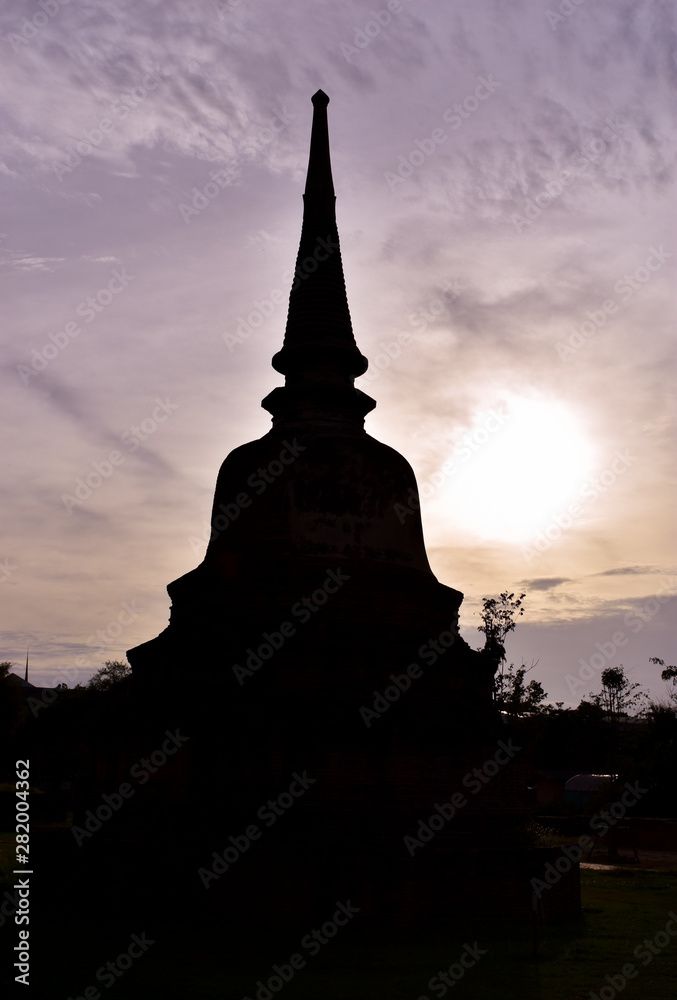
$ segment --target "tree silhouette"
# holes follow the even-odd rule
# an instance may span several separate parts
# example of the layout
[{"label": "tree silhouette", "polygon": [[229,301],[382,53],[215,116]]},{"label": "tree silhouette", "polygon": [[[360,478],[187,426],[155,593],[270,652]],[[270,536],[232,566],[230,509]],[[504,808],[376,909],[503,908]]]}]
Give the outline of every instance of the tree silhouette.
[{"label": "tree silhouette", "polygon": [[517,717],[535,714],[544,710],[543,702],[547,695],[540,682],[532,679],[528,685],[524,683],[525,675],[536,666],[536,662],[527,668],[523,665],[515,670],[515,664],[510,664],[506,670],[502,670],[495,676],[493,693],[495,706],[500,710]]},{"label": "tree silhouette", "polygon": [[[633,709],[638,709],[636,715],[641,716],[647,706],[647,696],[639,683],[629,681],[622,664],[617,667],[610,667],[603,670],[601,675],[602,687],[600,692],[592,695],[593,702],[602,708],[611,725],[611,747],[610,754],[611,788],[612,795],[617,793],[623,777],[621,772],[628,762],[621,762],[621,719],[628,716]],[[618,856],[618,826],[614,825],[609,831],[608,852],[609,861]]]},{"label": "tree silhouette", "polygon": [[661,679],[665,681],[672,680],[673,688],[669,693],[670,701],[677,705],[677,666],[671,665],[666,665],[663,659],[656,657],[651,657],[649,661],[663,668],[661,672]]},{"label": "tree silhouette", "polygon": [[621,717],[631,714],[632,710],[639,709],[638,715],[646,708],[647,696],[638,682],[630,683],[622,664],[618,667],[610,667],[603,670],[601,675],[602,687],[599,693],[590,692],[593,703],[599,705],[613,722],[617,722]]},{"label": "tree silhouette", "polygon": [[10,672],[13,665],[12,661],[2,661],[0,664],[0,681],[4,681],[8,677]]},{"label": "tree silhouette", "polygon": [[477,629],[485,634],[485,643],[484,650],[499,662],[503,662],[505,658],[504,640],[508,633],[516,628],[516,617],[524,614],[523,600],[527,594],[522,593],[515,600],[515,595],[506,591],[501,594],[499,598],[484,598],[482,611],[480,615],[482,623]]},{"label": "tree silhouette", "polygon": [[110,661],[104,661],[104,666],[99,669],[90,679],[87,687],[99,690],[104,690],[109,688],[125,679],[131,675],[131,668],[126,662],[117,660]]}]

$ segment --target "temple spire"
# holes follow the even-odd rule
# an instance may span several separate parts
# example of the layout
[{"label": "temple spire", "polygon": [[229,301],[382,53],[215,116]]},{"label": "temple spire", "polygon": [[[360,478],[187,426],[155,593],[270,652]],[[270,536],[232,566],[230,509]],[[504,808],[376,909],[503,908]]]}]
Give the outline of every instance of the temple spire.
[{"label": "temple spire", "polygon": [[310,205],[316,211],[321,206],[334,213],[335,197],[331,167],[327,115],[327,107],[330,99],[322,90],[318,90],[311,99],[314,107],[309,158],[304,197],[304,216]]},{"label": "temple spire", "polygon": [[314,111],[305,192],[302,231],[291,293],[283,348],[272,358],[273,368],[286,376],[285,387],[273,391],[261,404],[278,420],[293,412],[297,415],[302,411],[311,419],[311,412],[321,406],[360,420],[376,403],[354,387],[354,379],[367,370],[368,362],[357,347],[353,333],[345,286],[335,211],[335,196],[331,168],[327,116],[328,96],[320,89],[312,97]]}]

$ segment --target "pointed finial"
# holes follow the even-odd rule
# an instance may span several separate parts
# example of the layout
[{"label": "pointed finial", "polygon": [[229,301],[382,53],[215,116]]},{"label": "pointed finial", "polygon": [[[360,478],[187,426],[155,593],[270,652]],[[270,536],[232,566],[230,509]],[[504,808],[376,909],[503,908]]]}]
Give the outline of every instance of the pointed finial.
[{"label": "pointed finial", "polygon": [[309,158],[304,198],[306,212],[321,208],[330,213],[334,213],[335,195],[331,167],[327,113],[329,98],[322,90],[318,90],[311,99],[314,108],[311,135]]}]

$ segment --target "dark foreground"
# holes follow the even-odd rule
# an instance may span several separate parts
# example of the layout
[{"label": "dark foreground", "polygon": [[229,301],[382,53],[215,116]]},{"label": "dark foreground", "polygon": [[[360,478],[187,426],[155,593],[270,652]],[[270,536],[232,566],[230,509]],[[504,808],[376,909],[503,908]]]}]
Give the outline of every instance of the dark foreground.
[{"label": "dark foreground", "polygon": [[[385,929],[363,920],[357,900],[337,900],[323,919],[301,931],[292,924],[265,931],[238,931],[197,907],[188,912],[179,904],[141,926],[142,918],[118,911],[114,920],[86,912],[75,913],[68,897],[68,875],[63,873],[64,906],[52,897],[44,911],[32,913],[33,981],[37,988],[22,995],[94,1000],[110,996],[115,1000],[145,998],[217,1000],[268,1000],[276,995],[288,1000],[415,1000],[447,996],[497,1000],[588,1000],[591,996],[609,1000],[621,993],[625,999],[672,1000],[677,969],[677,920],[671,922],[670,911],[677,912],[677,869],[658,870],[623,869],[582,869],[583,918],[545,927],[506,922],[459,919],[444,926]],[[7,955],[18,930],[8,918],[0,929],[3,957],[2,982],[11,983]]]}]

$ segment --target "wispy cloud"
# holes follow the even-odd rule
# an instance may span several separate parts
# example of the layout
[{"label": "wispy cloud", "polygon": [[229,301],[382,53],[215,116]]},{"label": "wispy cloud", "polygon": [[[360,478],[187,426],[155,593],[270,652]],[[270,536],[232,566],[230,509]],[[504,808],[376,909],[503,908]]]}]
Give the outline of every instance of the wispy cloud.
[{"label": "wispy cloud", "polygon": [[607,570],[591,575],[596,576],[643,576],[650,575],[661,574],[665,571],[653,566],[629,566],[627,567],[621,567]]},{"label": "wispy cloud", "polygon": [[522,581],[521,585],[528,590],[547,591],[559,587],[561,584],[569,582],[569,578],[559,577],[552,578],[538,578]]}]

